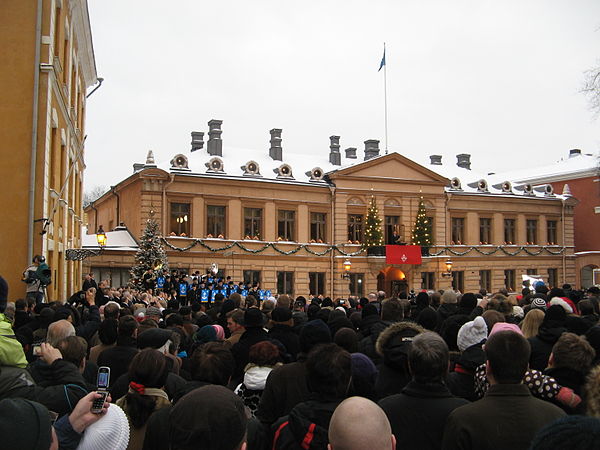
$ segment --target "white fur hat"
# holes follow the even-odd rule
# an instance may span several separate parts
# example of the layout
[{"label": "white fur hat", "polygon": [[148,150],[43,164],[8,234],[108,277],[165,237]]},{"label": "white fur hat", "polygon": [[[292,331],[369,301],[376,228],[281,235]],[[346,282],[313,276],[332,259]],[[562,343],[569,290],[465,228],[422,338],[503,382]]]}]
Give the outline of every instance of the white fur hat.
[{"label": "white fur hat", "polygon": [[77,448],[79,450],[125,450],[129,444],[130,432],[128,420],[123,410],[115,404],[111,404],[108,409],[106,414],[96,422],[87,427]]},{"label": "white fur hat", "polygon": [[457,343],[458,347],[461,352],[471,346],[479,343],[483,340],[487,338],[488,333],[487,326],[483,317],[479,316],[472,321],[466,323],[459,329],[457,337]]},{"label": "white fur hat", "polygon": [[555,305],[560,305],[564,309],[567,314],[571,314],[573,313],[573,309],[572,308],[566,301],[559,297],[554,297],[549,301],[550,306]]}]

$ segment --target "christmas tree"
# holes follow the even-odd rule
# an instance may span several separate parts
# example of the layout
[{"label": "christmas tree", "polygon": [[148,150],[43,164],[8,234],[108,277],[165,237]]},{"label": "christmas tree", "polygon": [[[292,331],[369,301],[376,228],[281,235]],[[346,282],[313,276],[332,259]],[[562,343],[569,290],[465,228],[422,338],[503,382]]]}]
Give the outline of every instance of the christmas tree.
[{"label": "christmas tree", "polygon": [[419,245],[426,248],[430,247],[432,245],[431,226],[429,220],[426,216],[426,211],[424,202],[422,196],[419,202],[417,215],[414,227],[412,233],[412,243],[415,245]]},{"label": "christmas tree", "polygon": [[381,221],[374,197],[372,195],[365,220],[365,228],[364,237],[362,245],[365,248],[384,245],[381,227]]},{"label": "christmas tree", "polygon": [[140,239],[139,248],[135,256],[135,264],[131,269],[131,274],[136,284],[141,284],[142,276],[150,269],[168,269],[168,262],[167,257],[160,239],[158,223],[151,217],[147,220],[144,232]]}]

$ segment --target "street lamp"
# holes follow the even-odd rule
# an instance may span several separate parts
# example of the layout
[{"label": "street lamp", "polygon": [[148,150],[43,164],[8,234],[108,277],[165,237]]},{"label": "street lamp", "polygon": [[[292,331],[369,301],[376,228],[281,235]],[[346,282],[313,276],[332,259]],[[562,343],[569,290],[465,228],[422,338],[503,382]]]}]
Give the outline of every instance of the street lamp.
[{"label": "street lamp", "polygon": [[350,278],[350,272],[352,264],[350,260],[348,259],[347,259],[343,262],[343,266],[344,272],[341,278],[348,279]]},{"label": "street lamp", "polygon": [[106,246],[107,238],[107,237],[102,225],[100,225],[99,229],[98,229],[96,234],[97,242],[100,248],[104,248]]},{"label": "street lamp", "polygon": [[452,268],[453,264],[450,258],[448,258],[445,263],[446,268],[446,272],[442,273],[442,277],[451,277],[452,275]]}]

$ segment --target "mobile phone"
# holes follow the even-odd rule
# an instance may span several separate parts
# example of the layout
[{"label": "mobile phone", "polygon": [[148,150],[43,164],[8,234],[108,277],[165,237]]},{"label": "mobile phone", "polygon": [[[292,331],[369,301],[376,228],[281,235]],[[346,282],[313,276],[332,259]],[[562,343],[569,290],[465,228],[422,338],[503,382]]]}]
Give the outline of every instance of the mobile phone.
[{"label": "mobile phone", "polygon": [[98,414],[102,412],[103,406],[109,393],[108,389],[110,381],[110,367],[103,366],[98,369],[97,381],[97,385],[96,392],[102,397],[94,399],[91,409],[92,413]]},{"label": "mobile phone", "polygon": [[33,356],[41,356],[41,345],[39,344],[35,344],[32,348],[32,352]]}]

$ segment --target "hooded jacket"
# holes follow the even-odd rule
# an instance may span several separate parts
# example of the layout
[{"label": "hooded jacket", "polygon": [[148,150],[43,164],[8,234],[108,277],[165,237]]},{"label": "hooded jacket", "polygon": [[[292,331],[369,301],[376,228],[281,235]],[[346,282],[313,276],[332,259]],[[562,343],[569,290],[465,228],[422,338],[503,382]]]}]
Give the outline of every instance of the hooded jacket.
[{"label": "hooded jacket", "polygon": [[454,396],[466,399],[473,402],[479,398],[475,393],[474,384],[474,377],[476,369],[481,365],[485,363],[485,354],[482,349],[482,344],[479,343],[467,348],[459,357],[454,367],[454,371],[449,373],[446,380],[447,387]]},{"label": "hooded jacket", "polygon": [[281,418],[274,424],[272,428],[274,435],[272,448],[280,450],[304,449],[305,450],[323,450],[327,449],[328,439],[328,430],[331,417],[336,408],[341,401],[342,400],[324,401],[310,400],[299,404],[293,408],[289,415]]},{"label": "hooded jacket", "polygon": [[543,371],[547,366],[550,354],[554,345],[563,333],[567,331],[565,327],[560,323],[550,321],[547,323],[542,323],[536,336],[528,339],[531,346],[530,367],[532,369]]}]

